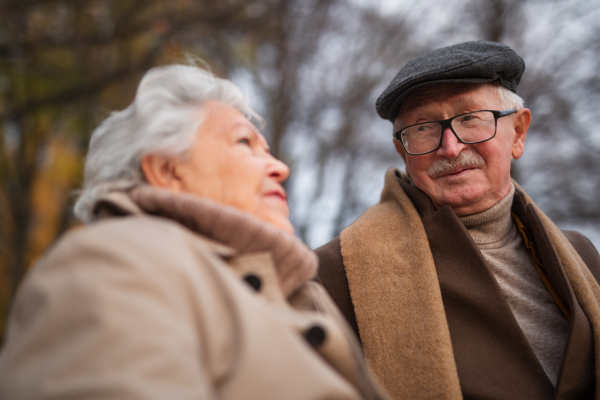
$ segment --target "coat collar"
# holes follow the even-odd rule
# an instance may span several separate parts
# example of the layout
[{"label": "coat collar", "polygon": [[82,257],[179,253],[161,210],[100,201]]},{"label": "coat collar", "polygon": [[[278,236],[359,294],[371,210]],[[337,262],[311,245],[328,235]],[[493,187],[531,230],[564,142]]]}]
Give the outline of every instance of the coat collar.
[{"label": "coat collar", "polygon": [[317,259],[314,253],[296,237],[258,219],[250,214],[226,205],[208,199],[185,193],[173,193],[167,190],[145,185],[141,185],[127,192],[117,191],[109,193],[101,198],[94,208],[94,213],[97,218],[119,215],[140,215],[149,214],[164,217],[177,222],[198,234],[220,255],[226,258],[234,255],[267,251],[272,256],[279,279],[279,285],[284,295],[288,296],[316,274],[317,266]]}]

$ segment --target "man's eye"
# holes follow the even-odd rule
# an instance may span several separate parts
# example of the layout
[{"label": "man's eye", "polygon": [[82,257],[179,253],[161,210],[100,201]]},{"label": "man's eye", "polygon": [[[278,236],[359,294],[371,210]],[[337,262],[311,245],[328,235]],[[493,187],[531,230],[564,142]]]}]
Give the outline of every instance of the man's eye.
[{"label": "man's eye", "polygon": [[427,132],[433,129],[433,126],[430,124],[423,124],[417,126],[417,131],[422,133]]},{"label": "man's eye", "polygon": [[478,122],[482,120],[482,119],[480,116],[471,114],[468,114],[463,116],[458,119],[460,123],[474,122]]},{"label": "man's eye", "polygon": [[249,138],[242,138],[238,140],[238,143],[244,144],[249,146],[251,143]]}]

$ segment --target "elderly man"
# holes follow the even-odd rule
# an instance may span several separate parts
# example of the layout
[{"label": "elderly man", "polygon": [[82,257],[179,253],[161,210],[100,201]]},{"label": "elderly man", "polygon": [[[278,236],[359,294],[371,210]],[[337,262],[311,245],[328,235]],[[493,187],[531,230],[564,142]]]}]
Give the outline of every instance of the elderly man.
[{"label": "elderly man", "polygon": [[575,399],[600,398],[600,345],[600,255],[588,239],[576,232],[561,232],[510,177],[511,161],[522,156],[531,114],[515,91],[526,66],[520,56],[507,46],[498,43],[477,41],[458,44],[424,54],[405,64],[375,104],[380,116],[393,122],[395,147],[406,163],[406,174],[393,168],[387,171],[380,202],[366,211],[337,238],[317,250],[320,260],[320,278],[360,337],[366,357],[378,377],[396,398],[417,399],[546,399],[550,398]]}]

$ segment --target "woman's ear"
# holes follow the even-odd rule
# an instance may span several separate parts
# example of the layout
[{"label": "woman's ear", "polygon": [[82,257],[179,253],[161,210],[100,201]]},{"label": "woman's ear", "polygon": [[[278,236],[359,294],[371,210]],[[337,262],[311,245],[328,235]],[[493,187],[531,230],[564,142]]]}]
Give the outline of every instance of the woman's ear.
[{"label": "woman's ear", "polygon": [[148,183],[153,186],[168,189],[174,192],[180,192],[182,188],[182,182],[178,172],[178,168],[177,159],[174,157],[169,158],[158,154],[150,154],[143,157],[141,161],[141,169]]}]

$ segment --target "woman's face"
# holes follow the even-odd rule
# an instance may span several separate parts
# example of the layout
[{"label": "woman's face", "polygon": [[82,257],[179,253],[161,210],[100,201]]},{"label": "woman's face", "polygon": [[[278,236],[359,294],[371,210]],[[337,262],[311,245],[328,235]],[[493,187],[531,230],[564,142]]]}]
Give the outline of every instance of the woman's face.
[{"label": "woman's face", "polygon": [[289,167],[271,155],[266,140],[253,124],[236,109],[223,103],[212,101],[206,103],[203,108],[203,122],[197,132],[196,139],[188,158],[176,161],[177,165],[176,169],[182,191],[211,199],[243,210],[292,234],[294,229],[290,221],[286,194],[281,184],[289,175]]}]

